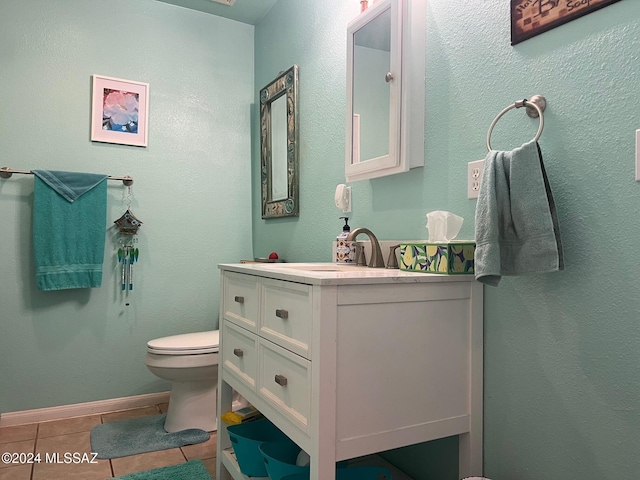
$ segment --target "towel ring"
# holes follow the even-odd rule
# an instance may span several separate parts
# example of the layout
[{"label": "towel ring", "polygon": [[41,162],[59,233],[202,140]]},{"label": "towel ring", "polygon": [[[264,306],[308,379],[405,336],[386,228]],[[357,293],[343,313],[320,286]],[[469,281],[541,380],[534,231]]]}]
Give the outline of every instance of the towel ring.
[{"label": "towel ring", "polygon": [[533,140],[536,141],[540,138],[544,125],[543,113],[546,107],[546,101],[544,97],[540,95],[535,95],[528,100],[518,101],[502,110],[495,118],[491,124],[488,131],[486,141],[487,148],[490,152],[492,149],[490,139],[493,129],[500,118],[511,109],[516,108],[526,107],[526,114],[532,118],[540,117],[540,122],[538,130]]}]

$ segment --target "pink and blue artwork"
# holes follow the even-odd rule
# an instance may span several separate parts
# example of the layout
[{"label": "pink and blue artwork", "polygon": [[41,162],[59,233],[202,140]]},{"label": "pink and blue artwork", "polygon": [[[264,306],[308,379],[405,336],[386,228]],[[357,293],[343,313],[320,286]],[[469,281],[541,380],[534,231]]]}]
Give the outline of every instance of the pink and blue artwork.
[{"label": "pink and blue artwork", "polygon": [[103,95],[102,129],[127,133],[138,134],[139,99],[139,94],[137,93],[113,89],[103,88]]}]

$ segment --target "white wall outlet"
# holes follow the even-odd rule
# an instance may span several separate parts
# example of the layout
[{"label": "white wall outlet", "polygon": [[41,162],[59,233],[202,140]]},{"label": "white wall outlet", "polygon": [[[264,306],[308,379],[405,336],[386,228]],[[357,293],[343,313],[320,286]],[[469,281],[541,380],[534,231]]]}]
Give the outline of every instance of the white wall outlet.
[{"label": "white wall outlet", "polygon": [[471,199],[477,198],[480,187],[483,174],[484,164],[484,160],[480,160],[476,161],[470,162],[468,164],[468,191],[467,189],[468,198]]},{"label": "white wall outlet", "polygon": [[635,175],[636,181],[640,181],[640,130],[636,130],[636,147],[635,151],[636,165],[636,173]]}]

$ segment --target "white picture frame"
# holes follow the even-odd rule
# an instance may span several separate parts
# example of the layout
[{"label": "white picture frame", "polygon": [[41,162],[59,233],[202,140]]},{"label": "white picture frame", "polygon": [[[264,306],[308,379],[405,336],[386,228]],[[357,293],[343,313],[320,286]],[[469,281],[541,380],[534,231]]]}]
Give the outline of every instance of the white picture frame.
[{"label": "white picture frame", "polygon": [[92,80],[91,142],[92,141],[147,147],[148,143],[148,112],[149,84],[145,83],[100,75],[94,74]]}]

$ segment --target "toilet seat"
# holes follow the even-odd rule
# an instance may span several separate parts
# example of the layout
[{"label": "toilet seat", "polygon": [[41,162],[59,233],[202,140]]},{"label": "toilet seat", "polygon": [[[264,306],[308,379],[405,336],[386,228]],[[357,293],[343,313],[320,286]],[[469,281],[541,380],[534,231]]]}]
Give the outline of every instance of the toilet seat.
[{"label": "toilet seat", "polygon": [[199,332],[170,336],[152,340],[147,343],[147,352],[157,355],[196,355],[216,353],[219,351],[219,329],[213,331]]}]

